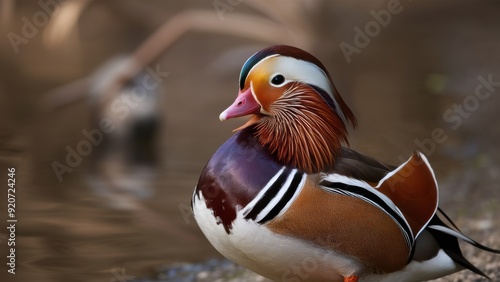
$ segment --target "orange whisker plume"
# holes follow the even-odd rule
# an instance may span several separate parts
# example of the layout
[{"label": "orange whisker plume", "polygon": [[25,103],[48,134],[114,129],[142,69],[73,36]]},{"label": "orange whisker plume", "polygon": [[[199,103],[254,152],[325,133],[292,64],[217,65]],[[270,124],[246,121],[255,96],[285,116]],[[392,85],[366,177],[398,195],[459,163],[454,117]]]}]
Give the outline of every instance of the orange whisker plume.
[{"label": "orange whisker plume", "polygon": [[[293,166],[307,173],[315,173],[327,170],[333,166],[335,159],[340,153],[342,144],[348,144],[348,135],[346,126],[341,118],[310,86],[299,83],[293,83],[283,96],[271,105],[271,116],[263,116],[257,124],[257,137],[262,145],[268,147],[273,154],[284,164]],[[352,121],[354,117],[349,109],[348,118]]]}]

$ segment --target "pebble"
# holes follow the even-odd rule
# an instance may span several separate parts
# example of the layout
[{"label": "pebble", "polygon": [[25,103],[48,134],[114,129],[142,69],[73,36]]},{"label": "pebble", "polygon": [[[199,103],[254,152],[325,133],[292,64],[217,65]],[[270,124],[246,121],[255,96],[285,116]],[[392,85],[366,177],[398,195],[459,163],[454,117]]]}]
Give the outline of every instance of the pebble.
[{"label": "pebble", "polygon": [[201,263],[177,263],[172,265],[161,267],[157,269],[157,277],[153,279],[136,279],[130,282],[251,282],[266,282],[270,281],[250,271],[245,268],[225,259],[211,259]]}]

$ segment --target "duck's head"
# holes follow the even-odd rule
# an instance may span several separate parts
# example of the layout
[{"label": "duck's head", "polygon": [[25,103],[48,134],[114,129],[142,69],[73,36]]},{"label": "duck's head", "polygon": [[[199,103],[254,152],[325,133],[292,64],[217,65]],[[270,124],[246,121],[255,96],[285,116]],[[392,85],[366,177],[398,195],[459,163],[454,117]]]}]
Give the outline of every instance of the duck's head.
[{"label": "duck's head", "polygon": [[342,144],[348,144],[347,124],[356,125],[356,120],[352,112],[344,102],[338,93],[326,69],[318,59],[303,50],[289,46],[280,45],[266,48],[256,53],[247,60],[241,70],[239,82],[239,92],[235,102],[220,115],[221,120],[249,115],[253,117],[243,126],[236,130],[242,129],[251,125],[255,125],[257,138],[262,145],[270,150],[280,162],[297,168],[309,173],[315,173],[331,168],[340,152]]}]

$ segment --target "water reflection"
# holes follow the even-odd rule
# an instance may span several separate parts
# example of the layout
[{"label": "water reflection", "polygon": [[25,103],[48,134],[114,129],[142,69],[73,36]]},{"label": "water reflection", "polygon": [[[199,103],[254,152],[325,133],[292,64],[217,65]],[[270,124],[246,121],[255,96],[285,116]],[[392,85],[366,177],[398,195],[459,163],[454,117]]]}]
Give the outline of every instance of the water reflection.
[{"label": "water reflection", "polygon": [[[149,17],[143,15],[139,21],[125,16],[130,8],[145,9],[153,15],[151,6],[161,12],[161,21],[186,5],[213,9],[209,4],[191,1],[186,4],[137,4],[133,1],[123,1],[123,10],[111,10],[117,5],[110,2],[90,5],[91,20],[82,18],[82,36],[95,36],[81,41],[79,50],[64,49],[62,53],[46,51],[40,38],[31,40],[18,56],[13,57],[8,42],[1,42],[0,93],[1,103],[1,168],[14,165],[19,172],[18,268],[15,278],[0,273],[0,281],[116,281],[117,277],[143,277],[152,275],[157,267],[183,261],[201,261],[218,255],[200,232],[189,212],[191,194],[206,161],[243,121],[219,122],[217,116],[233,100],[237,90],[238,68],[251,53],[261,48],[264,43],[213,34],[192,34],[182,38],[157,62],[162,70],[171,73],[154,93],[145,94],[145,108],[137,108],[137,118],[116,120],[117,135],[107,135],[102,144],[60,181],[51,166],[54,161],[65,163],[67,145],[75,149],[81,140],[87,140],[82,131],[96,129],[111,105],[101,106],[98,99],[80,101],[54,112],[40,112],[37,106],[44,91],[88,75],[103,66],[126,46],[136,46],[137,36],[130,30]],[[352,135],[352,145],[355,149],[395,164],[417,147],[414,141],[429,138],[436,127],[445,129],[449,139],[437,146],[430,158],[441,184],[442,202],[451,215],[471,214],[475,216],[498,212],[499,192],[497,188],[500,154],[497,148],[500,132],[498,109],[500,102],[496,94],[483,104],[456,130],[449,127],[441,116],[445,111],[474,91],[477,74],[492,74],[499,81],[498,62],[498,49],[498,26],[480,20],[490,13],[493,17],[497,3],[481,6],[476,3],[457,5],[425,2],[410,4],[349,64],[337,47],[341,41],[352,41],[353,26],[365,24],[371,8],[376,9],[380,6],[359,6],[348,1],[321,5],[323,14],[306,14],[304,20],[313,23],[316,41],[311,48],[326,64],[345,99],[357,115],[360,126]],[[216,71],[208,66],[221,66],[215,60],[236,49],[245,50],[232,57],[227,69]],[[36,5],[19,7],[19,17],[36,13]],[[121,95],[126,95],[133,85],[141,84],[144,78],[140,76]],[[438,86],[429,85],[429,77],[439,77]],[[241,11],[255,12],[243,4]],[[5,232],[0,247],[3,257]],[[103,93],[95,87],[89,94]],[[5,203],[5,195],[1,193],[0,202]],[[110,28],[107,32],[99,32],[104,27]],[[105,75],[96,76],[106,82]]]}]

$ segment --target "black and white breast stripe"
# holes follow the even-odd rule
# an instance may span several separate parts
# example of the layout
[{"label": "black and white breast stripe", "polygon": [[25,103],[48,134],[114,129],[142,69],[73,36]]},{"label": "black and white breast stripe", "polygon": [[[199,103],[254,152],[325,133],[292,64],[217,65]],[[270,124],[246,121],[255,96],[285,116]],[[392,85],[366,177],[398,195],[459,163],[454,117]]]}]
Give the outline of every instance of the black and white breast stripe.
[{"label": "black and white breast stripe", "polygon": [[243,217],[248,220],[253,220],[259,224],[263,224],[274,218],[279,216],[286,211],[297,196],[304,185],[306,178],[306,174],[299,172],[295,169],[284,167],[275,175],[274,175],[261,191],[257,195],[242,211]]},{"label": "black and white breast stripe", "polygon": [[388,215],[397,223],[401,230],[408,246],[412,250],[413,250],[415,239],[410,226],[402,213],[389,198],[365,182],[353,179],[337,174],[329,175],[318,184],[327,191],[343,195],[355,197],[363,200],[375,206],[386,213]]}]

